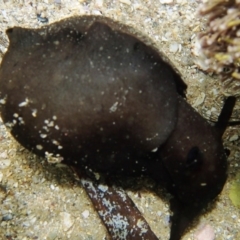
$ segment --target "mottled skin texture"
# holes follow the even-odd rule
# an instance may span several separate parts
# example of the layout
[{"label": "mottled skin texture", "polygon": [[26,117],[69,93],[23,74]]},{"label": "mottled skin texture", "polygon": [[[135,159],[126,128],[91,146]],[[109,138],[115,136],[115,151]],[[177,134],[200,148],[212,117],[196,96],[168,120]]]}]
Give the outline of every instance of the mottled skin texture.
[{"label": "mottled skin texture", "polygon": [[165,185],[175,197],[171,204],[174,214],[172,219],[171,240],[179,239],[191,221],[207,203],[217,196],[225,183],[227,167],[220,134],[186,103],[182,97],[184,85],[170,65],[163,61],[158,52],[127,32],[124,27],[105,18],[89,16],[69,19],[39,30],[29,30],[16,27],[7,31],[10,41],[10,46],[3,59],[0,71],[1,111],[4,122],[11,127],[11,133],[22,145],[41,156],[46,156],[50,159],[61,160],[68,164],[111,175],[118,173],[125,175],[149,175],[159,183]]}]

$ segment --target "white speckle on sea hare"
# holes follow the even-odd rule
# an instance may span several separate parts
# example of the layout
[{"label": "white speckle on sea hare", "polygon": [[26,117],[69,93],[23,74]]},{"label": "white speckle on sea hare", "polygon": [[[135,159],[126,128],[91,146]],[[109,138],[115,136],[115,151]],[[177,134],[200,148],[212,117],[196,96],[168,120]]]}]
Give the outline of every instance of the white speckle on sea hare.
[{"label": "white speckle on sea hare", "polygon": [[59,142],[56,140],[52,140],[52,143],[55,145],[59,145]]},{"label": "white speckle on sea hare", "polygon": [[37,117],[37,109],[33,109],[32,111],[32,115],[33,117]]},{"label": "white speckle on sea hare", "polygon": [[41,139],[42,138],[46,138],[47,136],[47,134],[40,134]]},{"label": "white speckle on sea hare", "polygon": [[41,145],[36,145],[36,147],[38,150],[42,150],[43,148],[43,146]]},{"label": "white speckle on sea hare", "polygon": [[6,99],[4,98],[2,99],[0,99],[0,104],[4,104],[2,105],[6,104]]},{"label": "white speckle on sea hare", "polygon": [[24,107],[28,105],[29,103],[28,97],[27,99],[26,97],[25,101],[24,101],[18,104],[20,105],[17,106],[21,107]]},{"label": "white speckle on sea hare", "polygon": [[93,172],[95,179],[98,180],[100,179],[100,174],[96,172]]},{"label": "white speckle on sea hare", "polygon": [[158,148],[154,148],[151,152],[157,152]]},{"label": "white speckle on sea hare", "polygon": [[98,189],[102,191],[102,192],[106,192],[108,190],[108,186],[100,184],[99,183]]},{"label": "white speckle on sea hare", "polygon": [[116,102],[110,107],[109,111],[111,112],[115,112],[117,110],[118,102]]}]

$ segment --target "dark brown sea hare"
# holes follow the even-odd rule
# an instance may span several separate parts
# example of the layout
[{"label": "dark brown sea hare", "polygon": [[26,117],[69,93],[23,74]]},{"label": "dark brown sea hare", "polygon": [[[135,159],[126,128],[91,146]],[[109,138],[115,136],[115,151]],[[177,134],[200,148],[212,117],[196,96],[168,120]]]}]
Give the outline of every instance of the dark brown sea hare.
[{"label": "dark brown sea hare", "polygon": [[210,126],[182,97],[184,93],[184,84],[171,66],[163,60],[162,56],[153,48],[137,38],[124,26],[109,19],[101,17],[87,16],[67,19],[40,29],[25,29],[17,27],[7,30],[10,45],[3,59],[0,71],[0,100],[2,117],[6,125],[10,127],[12,135],[24,146],[38,155],[47,157],[49,161],[60,161],[90,172],[99,172],[109,175],[148,175],[167,188],[175,196],[170,206],[174,213],[172,219],[171,240],[180,239],[184,231],[192,220],[208,202],[215,198],[221,190],[226,180],[227,163],[222,144],[221,137],[234,105],[234,99],[229,99],[224,108],[230,108],[227,114],[223,111],[216,128]]}]

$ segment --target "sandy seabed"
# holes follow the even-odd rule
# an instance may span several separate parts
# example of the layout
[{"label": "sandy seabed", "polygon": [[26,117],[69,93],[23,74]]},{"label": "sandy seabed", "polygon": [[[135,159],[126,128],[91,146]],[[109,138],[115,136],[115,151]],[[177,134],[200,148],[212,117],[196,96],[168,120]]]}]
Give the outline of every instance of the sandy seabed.
[{"label": "sandy seabed", "polygon": [[[192,51],[197,34],[204,29],[204,19],[196,17],[196,13],[201,1],[191,0],[98,0],[91,1],[77,0],[59,0],[29,1],[0,0],[0,61],[9,44],[5,31],[8,27],[19,26],[29,28],[38,28],[44,25],[72,16],[87,14],[101,15],[109,17],[133,27],[140,33],[151,39],[156,45],[170,60],[180,72],[188,86],[187,95],[187,100],[201,115],[210,120],[216,120],[223,103],[223,98],[220,82],[216,76],[212,77],[200,71],[194,63],[194,57]],[[1,203],[0,214],[0,239],[17,239],[21,240],[34,239],[73,239],[92,240],[109,239],[105,228],[98,217],[84,191],[68,168],[60,164],[56,166],[48,164],[45,159],[40,159],[20,146],[11,136],[1,121],[0,126],[0,199]],[[240,210],[233,206],[229,198],[229,189],[234,178],[239,169],[239,137],[240,129],[236,126],[228,129],[224,136],[224,143],[231,151],[229,158],[229,177],[222,193],[214,205],[212,210],[202,215],[195,227],[190,230],[182,239],[189,240],[194,239],[194,233],[203,226],[204,231],[214,230],[216,240],[235,240],[240,239]],[[141,211],[155,233],[162,240],[168,239],[170,226],[168,222],[170,214],[167,202],[163,202],[155,193],[148,191],[144,188],[134,192],[128,191],[129,195]],[[240,105],[238,101],[232,118],[238,121]]]}]

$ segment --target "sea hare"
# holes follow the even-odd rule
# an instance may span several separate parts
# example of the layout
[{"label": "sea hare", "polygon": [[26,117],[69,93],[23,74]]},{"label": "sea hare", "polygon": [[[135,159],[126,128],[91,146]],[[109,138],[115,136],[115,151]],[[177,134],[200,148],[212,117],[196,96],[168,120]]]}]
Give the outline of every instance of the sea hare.
[{"label": "sea hare", "polygon": [[125,26],[104,17],[82,16],[67,19],[39,29],[27,29],[16,27],[7,30],[10,44],[1,64],[0,73],[0,93],[1,113],[4,123],[9,126],[12,134],[24,147],[54,162],[60,161],[78,168],[90,175],[95,172],[101,172],[107,176],[122,175],[147,175],[166,187],[174,196],[170,206],[174,213],[172,219],[171,240],[179,239],[189,224],[202,208],[219,194],[226,180],[227,164],[221,138],[234,105],[235,100],[230,98],[226,102],[215,128],[211,126],[183,99],[185,85],[173,68],[158,51],[138,38]]}]

